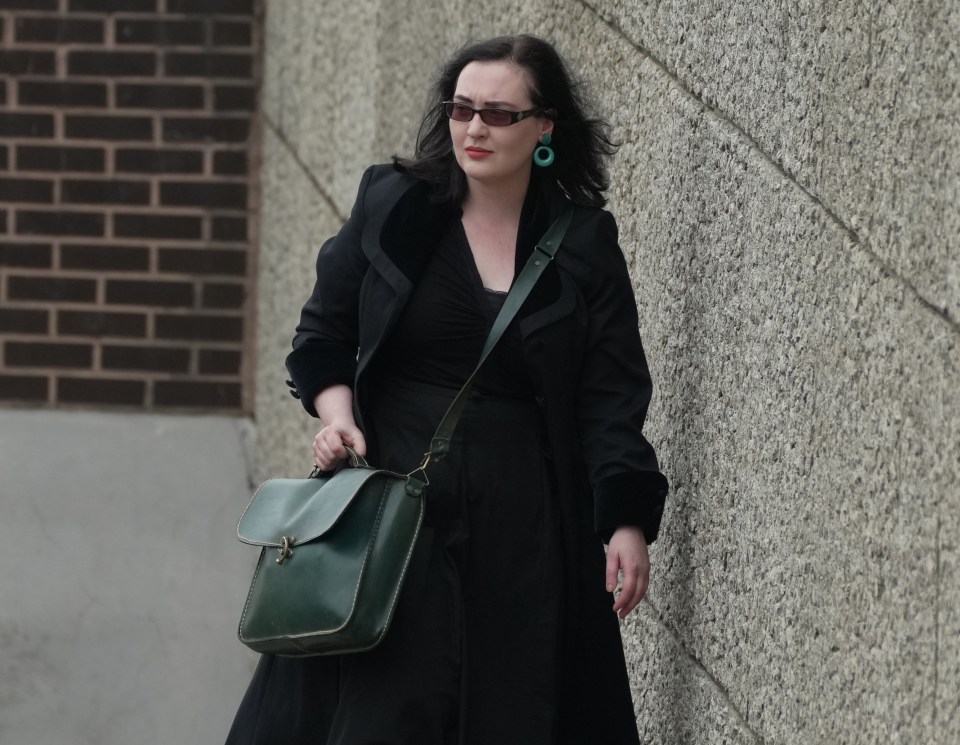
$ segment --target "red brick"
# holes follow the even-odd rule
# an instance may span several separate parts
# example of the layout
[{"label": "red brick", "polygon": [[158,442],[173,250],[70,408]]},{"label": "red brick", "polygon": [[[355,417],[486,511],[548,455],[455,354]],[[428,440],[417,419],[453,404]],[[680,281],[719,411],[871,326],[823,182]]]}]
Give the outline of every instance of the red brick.
[{"label": "red brick", "polygon": [[152,280],[107,280],[106,287],[106,299],[108,303],[170,307],[192,307],[194,303],[193,284],[185,282],[168,282]]},{"label": "red brick", "polygon": [[204,89],[200,86],[182,85],[120,84],[116,85],[116,100],[118,108],[175,109],[202,109],[205,105]]},{"label": "red brick", "polygon": [[154,346],[125,346],[108,344],[103,347],[101,354],[102,365],[104,369],[118,370],[133,370],[178,373],[176,372],[189,372],[190,353],[189,349]]},{"label": "red brick", "polygon": [[144,381],[62,377],[57,380],[56,388],[58,403],[140,406],[144,406],[146,385]]},{"label": "red brick", "polygon": [[181,76],[209,78],[230,78],[251,79],[253,68],[253,54],[202,52],[167,52],[164,61],[164,75],[171,77]]},{"label": "red brick", "polygon": [[193,20],[186,21],[170,20],[144,20],[118,19],[115,23],[115,39],[118,44],[145,44],[161,46],[190,45],[201,45],[206,44],[204,22]]},{"label": "red brick", "polygon": [[57,315],[57,332],[61,335],[67,335],[97,337],[145,337],[147,329],[147,319],[145,314],[139,313],[115,313],[95,311],[58,310]]},{"label": "red brick", "polygon": [[12,178],[0,178],[0,201],[11,202],[28,202],[51,203],[53,199],[53,181],[46,179]]},{"label": "red brick", "polygon": [[208,308],[233,309],[239,309],[243,307],[246,294],[244,285],[228,283],[209,283],[202,286],[202,306]]},{"label": "red brick", "polygon": [[228,46],[243,46],[248,47],[252,45],[252,26],[249,22],[239,21],[221,21],[215,20],[213,26],[213,44],[219,47]]},{"label": "red brick", "polygon": [[96,236],[102,236],[104,232],[104,216],[98,213],[84,212],[52,211],[47,212],[22,210],[17,212],[16,219],[16,230],[17,234]]},{"label": "red brick", "polygon": [[153,76],[157,69],[157,55],[153,52],[79,51],[68,51],[67,56],[68,73],[72,75],[120,77],[124,76],[129,77]]},{"label": "red brick", "polygon": [[49,381],[46,377],[0,374],[0,399],[7,401],[45,401],[48,396]]},{"label": "red brick", "polygon": [[67,114],[65,118],[65,130],[67,138],[119,141],[127,141],[142,140],[149,141],[153,139],[153,120],[147,117],[83,115],[73,115]]},{"label": "red brick", "polygon": [[244,142],[248,139],[250,130],[250,121],[246,118],[197,118],[165,118],[163,122],[163,139],[168,142]]},{"label": "red brick", "polygon": [[49,313],[45,310],[0,307],[0,332],[5,333],[40,334],[46,334],[49,329]]},{"label": "red brick", "polygon": [[141,246],[129,246],[92,244],[90,245],[62,245],[60,249],[60,264],[62,268],[96,271],[149,271],[150,263],[149,249]]},{"label": "red brick", "polygon": [[165,381],[157,381],[154,385],[154,405],[162,407],[236,409],[241,406],[241,390],[239,384],[223,382]]},{"label": "red brick", "polygon": [[190,314],[176,315],[158,314],[155,320],[155,336],[160,339],[218,341],[228,341],[235,342],[242,341],[243,333],[243,319],[236,316],[214,316]]},{"label": "red brick", "polygon": [[17,75],[51,75],[56,73],[56,64],[55,53],[51,51],[24,50],[20,51],[0,50],[0,74]]},{"label": "red brick", "polygon": [[241,210],[247,208],[247,186],[243,183],[216,183],[193,181],[184,181],[178,182],[168,181],[160,183],[160,199],[162,204],[166,206],[194,206]]},{"label": "red brick", "polygon": [[41,11],[54,11],[58,10],[58,0],[0,0],[0,10],[18,10]]},{"label": "red brick", "polygon": [[71,171],[86,172],[102,172],[105,167],[105,151],[101,148],[68,147],[56,146],[18,146],[16,150],[17,169],[22,170],[35,170],[67,172]]},{"label": "red brick", "polygon": [[96,281],[91,279],[78,279],[44,276],[15,276],[7,276],[7,295],[9,299],[16,300],[85,302],[94,302],[96,298]]},{"label": "red brick", "polygon": [[41,268],[50,268],[52,264],[52,248],[51,244],[36,243],[2,242],[0,246],[0,266],[7,266]]},{"label": "red brick", "polygon": [[211,221],[211,236],[214,241],[221,241],[246,242],[248,237],[247,228],[247,219],[240,217],[228,217],[214,216]]},{"label": "red brick", "polygon": [[118,149],[115,154],[115,169],[119,172],[157,173],[201,173],[203,169],[203,152],[196,150],[163,150],[142,148],[144,149]]},{"label": "red brick", "polygon": [[241,352],[236,350],[202,349],[198,353],[199,370],[200,374],[231,375],[239,373],[242,360]]},{"label": "red brick", "polygon": [[1,112],[0,117],[0,137],[39,137],[48,138],[54,136],[54,120],[52,114],[34,114]]},{"label": "red brick", "polygon": [[247,160],[247,153],[244,151],[219,151],[214,154],[214,172],[218,174],[227,175],[246,175],[248,167]]},{"label": "red brick", "polygon": [[38,17],[29,17],[25,18],[17,18],[15,22],[15,38],[17,42],[45,42],[61,44],[73,42],[102,43],[104,39],[104,31],[103,24],[100,20]]},{"label": "red brick", "polygon": [[18,84],[18,101],[20,105],[95,107],[105,107],[107,103],[107,85],[102,83],[86,83],[53,81],[21,80]]},{"label": "red brick", "polygon": [[202,237],[202,222],[200,217],[193,216],[154,214],[117,214],[113,216],[114,228],[114,235],[121,237],[130,237],[182,239],[198,239]]},{"label": "red brick", "polygon": [[149,183],[145,181],[115,180],[65,179],[61,183],[61,199],[63,203],[84,204],[113,204],[142,205],[149,204],[151,187]]},{"label": "red brick", "polygon": [[247,251],[224,249],[195,249],[165,248],[158,251],[159,271],[198,274],[245,275],[246,271]]},{"label": "red brick", "polygon": [[54,343],[44,342],[19,342],[7,341],[5,345],[5,362],[8,367],[28,367],[41,368],[45,367],[62,368],[90,368],[93,360],[93,347],[88,344]]},{"label": "red brick", "polygon": [[218,111],[244,111],[251,112],[256,109],[256,90],[250,86],[215,86],[214,91],[214,109]]},{"label": "red brick", "polygon": [[250,15],[253,11],[253,0],[167,0],[167,12],[172,13],[195,14],[225,14]]}]

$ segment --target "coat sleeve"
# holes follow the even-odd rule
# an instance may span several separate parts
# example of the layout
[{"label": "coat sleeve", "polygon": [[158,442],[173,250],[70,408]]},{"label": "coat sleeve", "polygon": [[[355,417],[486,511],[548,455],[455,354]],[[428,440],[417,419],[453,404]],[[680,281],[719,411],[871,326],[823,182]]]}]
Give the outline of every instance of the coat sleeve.
[{"label": "coat sleeve", "polygon": [[370,167],[362,178],[356,201],[349,217],[337,234],[322,245],[316,261],[316,281],[311,295],[303,307],[293,340],[293,351],[286,357],[286,366],[291,378],[287,383],[293,396],[299,399],[308,413],[317,417],[313,402],[317,394],[331,385],[342,384],[353,386],[357,365],[360,287],[368,267],[368,261],[362,249],[361,240],[365,219],[364,200],[373,172]]},{"label": "coat sleeve", "polygon": [[586,295],[588,310],[587,341],[579,381],[577,403],[581,445],[594,494],[595,528],[605,543],[619,526],[630,525],[640,526],[648,542],[653,542],[658,534],[668,487],[667,479],[660,471],[654,450],[642,432],[652,392],[652,384],[639,333],[637,308],[626,264],[619,245],[616,223],[608,212],[602,211],[593,225],[594,234],[590,244],[590,273]]}]

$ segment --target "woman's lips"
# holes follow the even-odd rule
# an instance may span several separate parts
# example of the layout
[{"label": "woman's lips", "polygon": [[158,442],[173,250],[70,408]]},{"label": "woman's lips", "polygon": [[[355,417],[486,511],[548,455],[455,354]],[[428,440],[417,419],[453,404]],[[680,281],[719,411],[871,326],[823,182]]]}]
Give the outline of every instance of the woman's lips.
[{"label": "woman's lips", "polygon": [[473,159],[483,159],[493,154],[493,152],[482,148],[472,147],[468,147],[464,149],[467,156]]}]

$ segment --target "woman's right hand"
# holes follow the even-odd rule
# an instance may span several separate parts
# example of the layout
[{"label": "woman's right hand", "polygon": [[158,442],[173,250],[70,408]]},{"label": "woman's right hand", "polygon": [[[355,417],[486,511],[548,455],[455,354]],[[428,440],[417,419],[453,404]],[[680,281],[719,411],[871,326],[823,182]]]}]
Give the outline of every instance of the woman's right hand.
[{"label": "woman's right hand", "polygon": [[331,470],[348,455],[345,446],[349,446],[362,456],[366,454],[366,446],[363,434],[352,422],[334,421],[322,428],[313,440],[313,448],[314,465],[321,471]]},{"label": "woman's right hand", "polygon": [[314,403],[316,412],[325,425],[315,437],[313,443],[314,465],[321,471],[331,470],[341,461],[347,457],[345,446],[350,446],[362,456],[366,456],[366,444],[363,434],[356,425],[352,409],[353,395],[351,389],[345,385],[335,385],[322,390],[315,398]]}]

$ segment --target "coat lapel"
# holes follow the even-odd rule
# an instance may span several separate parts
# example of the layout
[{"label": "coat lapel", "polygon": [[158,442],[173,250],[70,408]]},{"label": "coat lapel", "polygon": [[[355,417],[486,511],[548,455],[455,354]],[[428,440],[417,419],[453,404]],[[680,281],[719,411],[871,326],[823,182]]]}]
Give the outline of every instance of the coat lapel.
[{"label": "coat lapel", "polygon": [[397,170],[391,177],[376,185],[367,196],[367,203],[376,206],[366,224],[361,238],[362,248],[371,265],[393,292],[381,293],[374,307],[365,307],[370,316],[361,320],[361,337],[358,375],[366,368],[374,353],[395,325],[454,211],[449,205],[438,203],[431,199],[430,187],[426,182],[418,181]]},{"label": "coat lapel", "polygon": [[[459,212],[459,208],[432,200],[430,185],[398,171],[371,189],[366,203],[377,206],[370,216],[363,232],[362,247],[371,265],[393,291],[378,298],[378,307],[369,310],[373,315],[362,322],[361,335],[371,335],[360,344],[361,353],[358,362],[358,374],[364,370],[383,340],[393,329],[425,267],[449,223]],[[576,291],[571,280],[553,263],[544,273],[518,313],[519,330],[524,338],[541,328],[572,313],[576,306]],[[563,210],[566,200],[551,184],[535,177],[532,181],[523,209],[517,243],[515,275],[519,273],[537,242]]]}]

